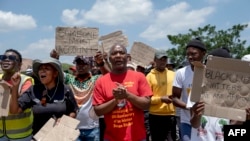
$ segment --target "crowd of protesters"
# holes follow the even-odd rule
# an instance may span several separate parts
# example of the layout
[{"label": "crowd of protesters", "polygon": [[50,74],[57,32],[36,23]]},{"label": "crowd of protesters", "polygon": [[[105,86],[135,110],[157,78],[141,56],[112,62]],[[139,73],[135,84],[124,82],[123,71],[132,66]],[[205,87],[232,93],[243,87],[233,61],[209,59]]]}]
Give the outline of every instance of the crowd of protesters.
[{"label": "crowd of protesters", "polygon": [[[76,128],[80,132],[75,141],[219,141],[224,141],[222,129],[209,126],[201,127],[204,119],[219,125],[218,120],[223,121],[223,125],[232,124],[241,124],[243,123],[226,119],[202,115],[205,107],[202,101],[194,103],[190,101],[190,95],[192,86],[194,71],[194,60],[206,64],[207,48],[200,39],[196,38],[189,41],[186,46],[186,57],[187,61],[183,60],[184,64],[182,66],[178,66],[168,58],[166,51],[162,50],[156,51],[154,59],[146,66],[136,65],[124,46],[119,44],[114,44],[107,54],[96,52],[95,56],[90,57],[78,55],[74,58],[73,62],[74,66],[70,68],[72,73],[63,72],[59,54],[54,50],[51,51],[50,58],[44,60],[34,59],[32,66],[26,74],[21,74],[20,70],[22,62],[22,56],[16,49],[8,49],[0,57],[1,68],[3,72],[0,76],[1,79],[6,81],[10,86],[11,98],[9,104],[9,112],[8,116],[0,117],[0,141],[27,141],[36,140],[33,136],[41,129],[50,118],[53,118],[59,122],[62,115],[67,115],[80,121]],[[231,58],[230,52],[226,47],[213,50],[207,54],[225,58]],[[250,55],[246,55],[242,57],[242,61],[250,61]],[[250,108],[246,108],[246,113],[249,118],[250,113]],[[249,124],[248,121],[243,124]]]}]

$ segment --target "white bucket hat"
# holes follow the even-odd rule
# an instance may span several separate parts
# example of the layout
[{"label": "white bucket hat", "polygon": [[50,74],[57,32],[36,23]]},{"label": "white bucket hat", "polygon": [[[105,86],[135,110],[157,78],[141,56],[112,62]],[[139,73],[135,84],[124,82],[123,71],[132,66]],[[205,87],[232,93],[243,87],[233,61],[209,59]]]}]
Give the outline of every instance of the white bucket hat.
[{"label": "white bucket hat", "polygon": [[248,55],[244,55],[241,59],[242,61],[246,61],[250,62],[250,54],[246,54]]},{"label": "white bucket hat", "polygon": [[45,64],[50,64],[59,72],[59,76],[58,76],[60,81],[63,82],[64,80],[64,76],[62,68],[62,66],[59,60],[52,58],[51,58],[44,60],[40,60],[38,59],[34,60],[32,66],[34,68],[32,68],[35,75],[39,78],[38,74],[38,70],[40,66],[40,65]]}]

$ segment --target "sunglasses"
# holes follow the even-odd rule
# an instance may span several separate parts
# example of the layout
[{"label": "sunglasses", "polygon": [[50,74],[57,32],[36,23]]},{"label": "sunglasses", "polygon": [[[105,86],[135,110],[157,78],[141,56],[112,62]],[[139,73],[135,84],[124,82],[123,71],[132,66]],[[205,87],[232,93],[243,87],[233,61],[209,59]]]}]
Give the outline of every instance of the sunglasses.
[{"label": "sunglasses", "polygon": [[18,60],[16,56],[14,55],[8,55],[10,56],[4,55],[0,55],[0,60],[3,61],[7,59],[11,61],[17,61]]}]

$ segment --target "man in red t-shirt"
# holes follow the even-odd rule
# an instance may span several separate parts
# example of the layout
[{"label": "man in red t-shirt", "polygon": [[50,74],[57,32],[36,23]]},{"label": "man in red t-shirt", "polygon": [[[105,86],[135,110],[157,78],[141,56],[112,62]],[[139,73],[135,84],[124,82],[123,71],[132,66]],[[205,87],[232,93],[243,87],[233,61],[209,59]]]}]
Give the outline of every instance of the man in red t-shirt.
[{"label": "man in red t-shirt", "polygon": [[134,71],[128,70],[126,66],[127,62],[127,51],[125,47],[118,44],[116,44],[111,47],[109,54],[109,59],[112,66],[111,72],[99,78],[96,82],[94,90],[93,103],[96,114],[100,116],[104,115],[106,127],[105,131],[104,140],[111,141],[141,141],[146,140],[146,132],[144,124],[144,110],[148,110],[150,103],[150,96],[152,96],[152,92],[148,83],[145,77],[142,73]]}]

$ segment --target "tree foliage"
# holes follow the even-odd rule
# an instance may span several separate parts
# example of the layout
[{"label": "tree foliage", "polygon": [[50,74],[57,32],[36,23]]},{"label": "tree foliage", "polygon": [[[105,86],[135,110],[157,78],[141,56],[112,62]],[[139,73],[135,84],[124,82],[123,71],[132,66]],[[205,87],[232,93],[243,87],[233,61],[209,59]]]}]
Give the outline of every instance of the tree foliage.
[{"label": "tree foliage", "polygon": [[67,72],[68,71],[70,73],[69,69],[72,65],[66,63],[62,63],[62,70]]},{"label": "tree foliage", "polygon": [[233,58],[237,58],[238,59],[242,57],[243,55],[248,54],[250,53],[250,46],[246,46],[246,40],[241,40],[240,37],[240,33],[248,26],[247,24],[241,25],[242,24],[235,25],[230,28],[226,30],[216,30],[216,26],[213,26],[209,24],[201,28],[200,26],[197,30],[189,29],[189,32],[186,34],[171,35],[167,35],[167,37],[171,43],[171,44],[175,46],[175,47],[170,49],[167,51],[169,58],[171,58],[176,64],[178,66],[185,61],[185,49],[187,43],[192,39],[198,37],[203,41],[206,46],[207,50],[207,52],[209,52],[213,49],[223,47],[227,47],[230,51],[231,54]]}]

